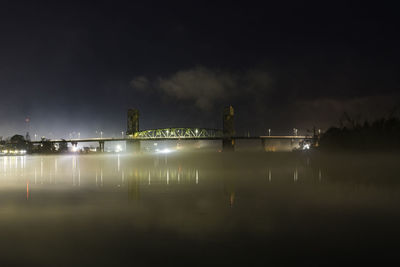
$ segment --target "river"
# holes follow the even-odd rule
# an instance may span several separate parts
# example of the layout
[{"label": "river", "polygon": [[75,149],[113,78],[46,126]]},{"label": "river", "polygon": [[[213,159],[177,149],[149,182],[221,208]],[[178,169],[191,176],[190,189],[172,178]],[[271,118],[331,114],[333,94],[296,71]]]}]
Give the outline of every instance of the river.
[{"label": "river", "polygon": [[219,153],[215,152],[177,153],[145,153],[137,155],[119,154],[37,156],[0,156],[0,266],[252,266],[323,265],[333,263],[394,260],[399,247],[400,227],[400,167],[396,154],[322,154],[242,152],[234,153]]}]

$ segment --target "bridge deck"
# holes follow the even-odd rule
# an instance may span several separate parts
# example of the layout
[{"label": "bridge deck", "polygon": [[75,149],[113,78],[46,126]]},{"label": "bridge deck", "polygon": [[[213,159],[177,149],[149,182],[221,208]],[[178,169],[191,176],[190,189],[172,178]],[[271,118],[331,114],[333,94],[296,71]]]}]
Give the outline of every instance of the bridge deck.
[{"label": "bridge deck", "polygon": [[[41,141],[43,140],[37,141],[31,141],[32,144],[39,144],[44,142],[57,143],[67,142],[68,143],[75,143],[98,142],[105,142],[126,141],[130,141],[134,140],[143,141],[150,141],[179,140],[221,140],[225,138],[221,137],[206,137],[200,136],[202,137],[154,137],[156,138],[148,137],[121,138],[94,138],[72,139],[57,139],[49,140]],[[281,140],[288,139],[294,140],[296,139],[300,140],[307,139],[313,139],[313,136],[235,136],[231,139],[240,140],[273,139],[283,139]]]}]

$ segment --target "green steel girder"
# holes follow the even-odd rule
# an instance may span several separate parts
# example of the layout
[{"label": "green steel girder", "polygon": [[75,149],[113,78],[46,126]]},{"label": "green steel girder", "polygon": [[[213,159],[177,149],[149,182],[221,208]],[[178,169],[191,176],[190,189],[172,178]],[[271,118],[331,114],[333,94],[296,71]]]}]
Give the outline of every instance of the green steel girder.
[{"label": "green steel girder", "polygon": [[145,139],[165,139],[191,139],[196,138],[194,139],[211,138],[218,138],[223,136],[222,131],[217,129],[195,128],[165,128],[163,129],[153,129],[136,132],[134,135],[131,135],[132,138]]}]

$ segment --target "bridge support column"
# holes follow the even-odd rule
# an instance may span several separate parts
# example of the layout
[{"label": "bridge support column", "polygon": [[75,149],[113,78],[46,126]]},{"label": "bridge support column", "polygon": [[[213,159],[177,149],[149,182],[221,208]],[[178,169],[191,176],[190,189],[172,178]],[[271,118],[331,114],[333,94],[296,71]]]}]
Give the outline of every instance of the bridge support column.
[{"label": "bridge support column", "polygon": [[264,151],[265,153],[266,149],[266,139],[265,138],[261,138],[262,151]]},{"label": "bridge support column", "polygon": [[104,141],[100,141],[99,144],[99,149],[100,151],[98,152],[102,152],[100,153],[104,152],[105,142]]},{"label": "bridge support column", "polygon": [[235,140],[230,138],[228,139],[223,139],[222,142],[223,151],[226,152],[234,152],[235,148]]},{"label": "bridge support column", "polygon": [[235,149],[235,141],[233,137],[235,135],[234,122],[234,110],[232,106],[229,106],[224,108],[223,117],[223,136],[222,145],[223,151],[234,151]]},{"label": "bridge support column", "polygon": [[140,152],[141,147],[140,144],[140,140],[127,140],[126,143],[126,151],[129,152]]}]

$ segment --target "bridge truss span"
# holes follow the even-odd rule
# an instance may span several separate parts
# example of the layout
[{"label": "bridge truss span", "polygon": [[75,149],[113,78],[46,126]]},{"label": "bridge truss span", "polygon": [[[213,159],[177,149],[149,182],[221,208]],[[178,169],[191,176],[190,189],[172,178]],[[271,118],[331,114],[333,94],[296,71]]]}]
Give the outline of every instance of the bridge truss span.
[{"label": "bridge truss span", "polygon": [[129,136],[130,138],[135,139],[150,139],[148,140],[155,139],[203,139],[218,138],[222,138],[223,134],[222,130],[217,129],[197,128],[165,128],[163,129],[153,129],[136,132],[135,134]]}]

